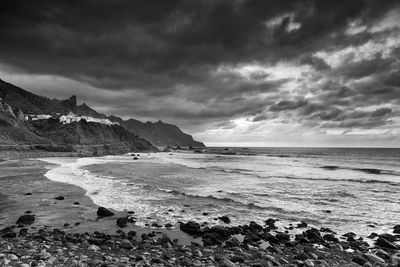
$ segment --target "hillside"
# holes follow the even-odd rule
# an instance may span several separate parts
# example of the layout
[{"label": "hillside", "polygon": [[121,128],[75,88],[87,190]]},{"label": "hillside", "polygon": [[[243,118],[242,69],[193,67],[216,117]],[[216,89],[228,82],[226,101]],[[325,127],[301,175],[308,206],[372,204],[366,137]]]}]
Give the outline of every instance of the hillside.
[{"label": "hillside", "polygon": [[[11,106],[14,112],[20,111],[24,114],[36,115],[43,114],[66,114],[72,112],[78,115],[87,116],[97,118],[106,119],[107,116],[98,112],[90,107],[86,104],[77,105],[77,100],[75,95],[66,100],[51,99],[43,96],[36,95],[4,81],[0,80],[0,96],[7,104]],[[119,122],[122,127],[134,134],[149,141],[155,146],[183,146],[204,147],[203,143],[193,140],[193,137],[181,131],[177,126],[159,121],[155,123],[148,122],[144,123],[134,119],[130,119],[125,121],[115,116],[111,116],[107,118],[115,122]]]},{"label": "hillside", "polygon": [[60,145],[67,144],[74,146],[75,145],[106,145],[110,146],[117,145],[123,145],[130,149],[126,150],[134,150],[149,151],[154,149],[150,142],[140,138],[118,125],[110,125],[112,126],[96,123],[83,121],[70,123],[71,124],[60,124],[56,119],[51,119],[47,120],[36,121],[31,124],[43,137],[45,137],[50,140],[52,143]]},{"label": "hillside", "polygon": [[107,125],[91,122],[89,123],[84,120],[68,124],[62,124],[56,119],[41,120],[29,122],[23,120],[23,116],[14,115],[13,108],[4,101],[0,99],[0,150],[42,150],[54,152],[77,152],[90,155],[95,154],[101,154],[120,153],[134,151],[155,151],[156,149],[146,140],[139,138],[122,127],[118,125]]},{"label": "hillside", "polygon": [[121,126],[143,138],[151,142],[155,146],[179,146],[206,147],[202,142],[195,141],[192,136],[181,131],[177,126],[170,124],[163,123],[161,120],[155,123],[149,122],[144,123],[135,119],[123,120],[120,118],[115,116],[111,116],[107,118],[115,122],[119,122]]}]

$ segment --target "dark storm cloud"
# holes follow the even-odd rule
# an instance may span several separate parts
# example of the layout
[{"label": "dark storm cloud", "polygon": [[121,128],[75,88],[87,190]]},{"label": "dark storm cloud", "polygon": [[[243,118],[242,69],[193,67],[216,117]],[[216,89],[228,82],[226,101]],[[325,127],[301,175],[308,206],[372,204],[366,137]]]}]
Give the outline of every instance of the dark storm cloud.
[{"label": "dark storm cloud", "polygon": [[[358,106],[394,102],[400,91],[399,71],[392,68],[398,64],[400,52],[394,48],[389,59],[378,52],[371,58],[359,59],[355,56],[339,67],[332,67],[325,58],[314,56],[316,52],[323,50],[333,54],[338,49],[363,45],[372,40],[380,41],[391,36],[393,29],[377,32],[361,32],[351,35],[345,34],[351,22],[358,21],[361,26],[372,27],[396,6],[397,1],[351,0],[172,0],[168,1],[134,0],[98,1],[38,0],[25,1],[7,0],[2,2],[0,10],[0,64],[18,68],[20,73],[59,76],[83,83],[99,89],[99,94],[82,92],[77,96],[88,97],[93,105],[114,114],[166,119],[191,125],[237,118],[241,116],[254,116],[253,121],[263,121],[290,112],[301,118],[324,121],[352,117],[347,113]],[[219,72],[220,66],[228,66],[227,69],[249,64],[273,65],[281,61],[294,62],[312,67],[315,72],[327,74],[333,81],[325,81],[310,89],[315,99],[308,101],[304,95],[292,96],[281,88],[298,78],[275,78],[273,74],[265,72],[252,72],[243,77],[233,71]],[[356,80],[370,77],[366,82]],[[350,88],[349,83],[356,84]]]},{"label": "dark storm cloud", "polygon": [[269,110],[272,111],[276,111],[293,110],[307,105],[309,103],[305,100],[301,100],[295,101],[287,100],[283,100],[271,106]]}]

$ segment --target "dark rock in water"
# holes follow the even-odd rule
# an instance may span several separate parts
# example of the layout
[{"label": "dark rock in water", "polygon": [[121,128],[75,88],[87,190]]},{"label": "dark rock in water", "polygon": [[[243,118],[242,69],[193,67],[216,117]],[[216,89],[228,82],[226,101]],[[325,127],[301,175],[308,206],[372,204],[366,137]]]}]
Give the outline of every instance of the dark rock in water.
[{"label": "dark rock in water", "polygon": [[119,218],[118,218],[116,222],[118,226],[122,228],[127,226],[128,220],[128,218],[126,217],[121,217]]},{"label": "dark rock in water", "polygon": [[26,193],[23,195],[29,196],[33,194],[29,192],[30,193]]},{"label": "dark rock in water", "polygon": [[80,205],[80,203],[79,202],[75,202],[72,204],[76,205]]},{"label": "dark rock in water", "polygon": [[351,236],[351,235],[347,237],[347,241],[350,242],[354,242],[357,240],[353,237],[355,236]]},{"label": "dark rock in water", "polygon": [[224,223],[229,224],[231,222],[230,218],[227,216],[223,216],[218,219],[222,220]]},{"label": "dark rock in water", "polygon": [[190,221],[186,223],[180,223],[180,230],[191,235],[198,236],[200,236],[202,233],[201,229],[199,224],[193,221]]},{"label": "dark rock in water", "polygon": [[364,266],[368,261],[362,257],[358,256],[355,256],[352,260],[354,262],[362,266]]},{"label": "dark rock in water", "polygon": [[25,212],[26,214],[30,214],[32,212],[30,210]]},{"label": "dark rock in water", "polygon": [[314,228],[312,228],[310,229],[305,231],[304,233],[305,235],[310,241],[315,242],[319,242],[323,241],[322,237],[318,229]]},{"label": "dark rock in water", "polygon": [[157,223],[152,223],[151,226],[153,227],[160,228],[163,226]]},{"label": "dark rock in water", "polygon": [[65,223],[63,226],[66,228],[67,228],[71,225],[69,223]]},{"label": "dark rock in water", "polygon": [[379,237],[383,238],[390,242],[394,242],[396,241],[396,237],[393,235],[386,233],[382,234],[380,234]]},{"label": "dark rock in water", "polygon": [[296,228],[304,228],[308,226],[308,224],[306,222],[302,221],[298,224],[297,224]]},{"label": "dark rock in water", "polygon": [[209,214],[207,212],[203,212],[203,215],[206,216]]},{"label": "dark rock in water", "polygon": [[164,227],[168,228],[172,228],[174,226],[170,223],[168,223],[164,225],[166,226]]},{"label": "dark rock in water", "polygon": [[57,200],[64,200],[64,197],[62,196],[60,196],[53,199]]},{"label": "dark rock in water", "polygon": [[376,240],[376,245],[383,248],[393,249],[397,249],[397,247],[395,245],[384,238],[381,237]]},{"label": "dark rock in water", "polygon": [[29,225],[33,224],[35,220],[35,216],[33,215],[24,215],[20,217],[19,218],[16,223],[22,225]]},{"label": "dark rock in water", "polygon": [[99,207],[97,211],[97,215],[100,217],[105,217],[114,216],[114,213],[113,213],[107,209],[103,207]]},{"label": "dark rock in water", "polygon": [[263,229],[263,227],[255,222],[253,221],[251,221],[249,225],[250,231],[262,231]]},{"label": "dark rock in water", "polygon": [[265,223],[269,228],[273,229],[277,229],[277,226],[276,228],[275,223],[277,220],[270,218],[266,220]]},{"label": "dark rock in water", "polygon": [[394,228],[393,233],[398,234],[400,234],[400,225],[398,225],[394,226]]},{"label": "dark rock in water", "polygon": [[135,212],[133,211],[128,211],[128,214],[135,214]]},{"label": "dark rock in water", "polygon": [[377,233],[374,232],[372,233],[368,236],[368,238],[373,239],[379,236]]},{"label": "dark rock in water", "polygon": [[323,239],[327,241],[333,242],[337,242],[339,241],[338,238],[334,237],[336,236],[332,234],[327,234],[323,236]]},{"label": "dark rock in water", "polygon": [[27,236],[28,232],[28,229],[26,228],[21,228],[19,232],[19,236],[22,237],[23,237]]},{"label": "dark rock in water", "polygon": [[133,237],[135,237],[137,233],[134,231],[129,231],[128,234],[128,236]]}]

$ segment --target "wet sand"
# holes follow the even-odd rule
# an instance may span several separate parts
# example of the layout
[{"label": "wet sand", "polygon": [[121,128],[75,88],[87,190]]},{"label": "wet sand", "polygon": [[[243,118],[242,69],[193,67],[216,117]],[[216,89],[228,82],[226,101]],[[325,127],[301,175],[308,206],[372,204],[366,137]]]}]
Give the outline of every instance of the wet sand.
[{"label": "wet sand", "polygon": [[[29,212],[37,217],[31,227],[39,228],[45,226],[61,229],[67,233],[100,231],[104,233],[115,234],[120,228],[117,226],[115,221],[117,217],[122,217],[127,215],[127,211],[122,212],[111,210],[115,213],[114,217],[98,219],[96,212],[98,208],[89,197],[85,195],[85,190],[75,185],[55,182],[48,179],[43,175],[51,168],[51,164],[46,163],[38,159],[17,159],[13,160],[7,160],[0,162],[0,229],[10,225],[15,224],[19,217]],[[163,232],[167,232],[171,238],[178,238],[181,243],[189,243],[195,239],[184,233],[175,229],[162,229]],[[127,232],[132,231],[137,232],[139,236],[143,233],[147,233],[160,230],[153,227],[146,228],[137,226],[133,224],[130,224],[123,230]],[[56,200],[55,198],[60,196],[64,197],[64,200]],[[79,202],[79,205],[75,205],[74,202]]]}]

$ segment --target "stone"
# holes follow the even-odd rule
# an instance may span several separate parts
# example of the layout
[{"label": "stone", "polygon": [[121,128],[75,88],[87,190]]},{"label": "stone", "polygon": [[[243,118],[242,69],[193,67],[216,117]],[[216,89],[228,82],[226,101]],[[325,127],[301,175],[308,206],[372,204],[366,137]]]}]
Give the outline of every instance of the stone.
[{"label": "stone", "polygon": [[296,228],[306,228],[308,225],[306,222],[302,221],[298,224],[297,224]]},{"label": "stone", "polygon": [[201,229],[199,224],[193,221],[190,221],[186,223],[180,223],[180,230],[184,232],[190,234],[188,235],[200,236],[202,233]]},{"label": "stone", "polygon": [[105,217],[114,216],[114,213],[113,213],[107,209],[103,207],[99,207],[97,211],[97,215],[100,217]]},{"label": "stone", "polygon": [[229,217],[227,216],[223,216],[219,218],[220,220],[227,224],[231,223],[231,221]]},{"label": "stone", "polygon": [[14,261],[15,261],[19,260],[19,257],[14,254],[9,254],[8,257],[9,260]]},{"label": "stone", "polygon": [[174,243],[168,235],[164,233],[162,236],[162,237],[160,241],[161,245],[165,245],[169,244],[173,246],[175,245]]},{"label": "stone", "polygon": [[392,249],[397,249],[397,247],[395,245],[384,238],[381,237],[376,240],[376,245],[380,247]]},{"label": "stone", "polygon": [[23,215],[17,220],[16,224],[25,225],[30,225],[34,223],[35,219],[35,215],[25,214],[27,215]]},{"label": "stone", "polygon": [[362,266],[364,266],[364,263],[365,265],[368,261],[362,257],[358,256],[354,256],[356,257],[353,257],[352,261]]},{"label": "stone", "polygon": [[133,247],[132,243],[128,240],[124,239],[126,240],[122,240],[120,247],[123,248],[128,249],[132,249]]},{"label": "stone", "polygon": [[80,203],[79,202],[75,202],[72,204],[76,205],[80,205]]},{"label": "stone", "polygon": [[121,217],[119,218],[118,218],[116,222],[118,226],[122,228],[127,226],[128,220],[128,218],[126,217]]},{"label": "stone", "polygon": [[64,200],[64,197],[63,196],[59,196],[53,199],[57,200]]},{"label": "stone", "polygon": [[385,263],[385,260],[378,256],[374,254],[370,253],[366,253],[365,252],[364,257],[368,258],[369,261],[373,263],[379,262],[381,263]]}]

